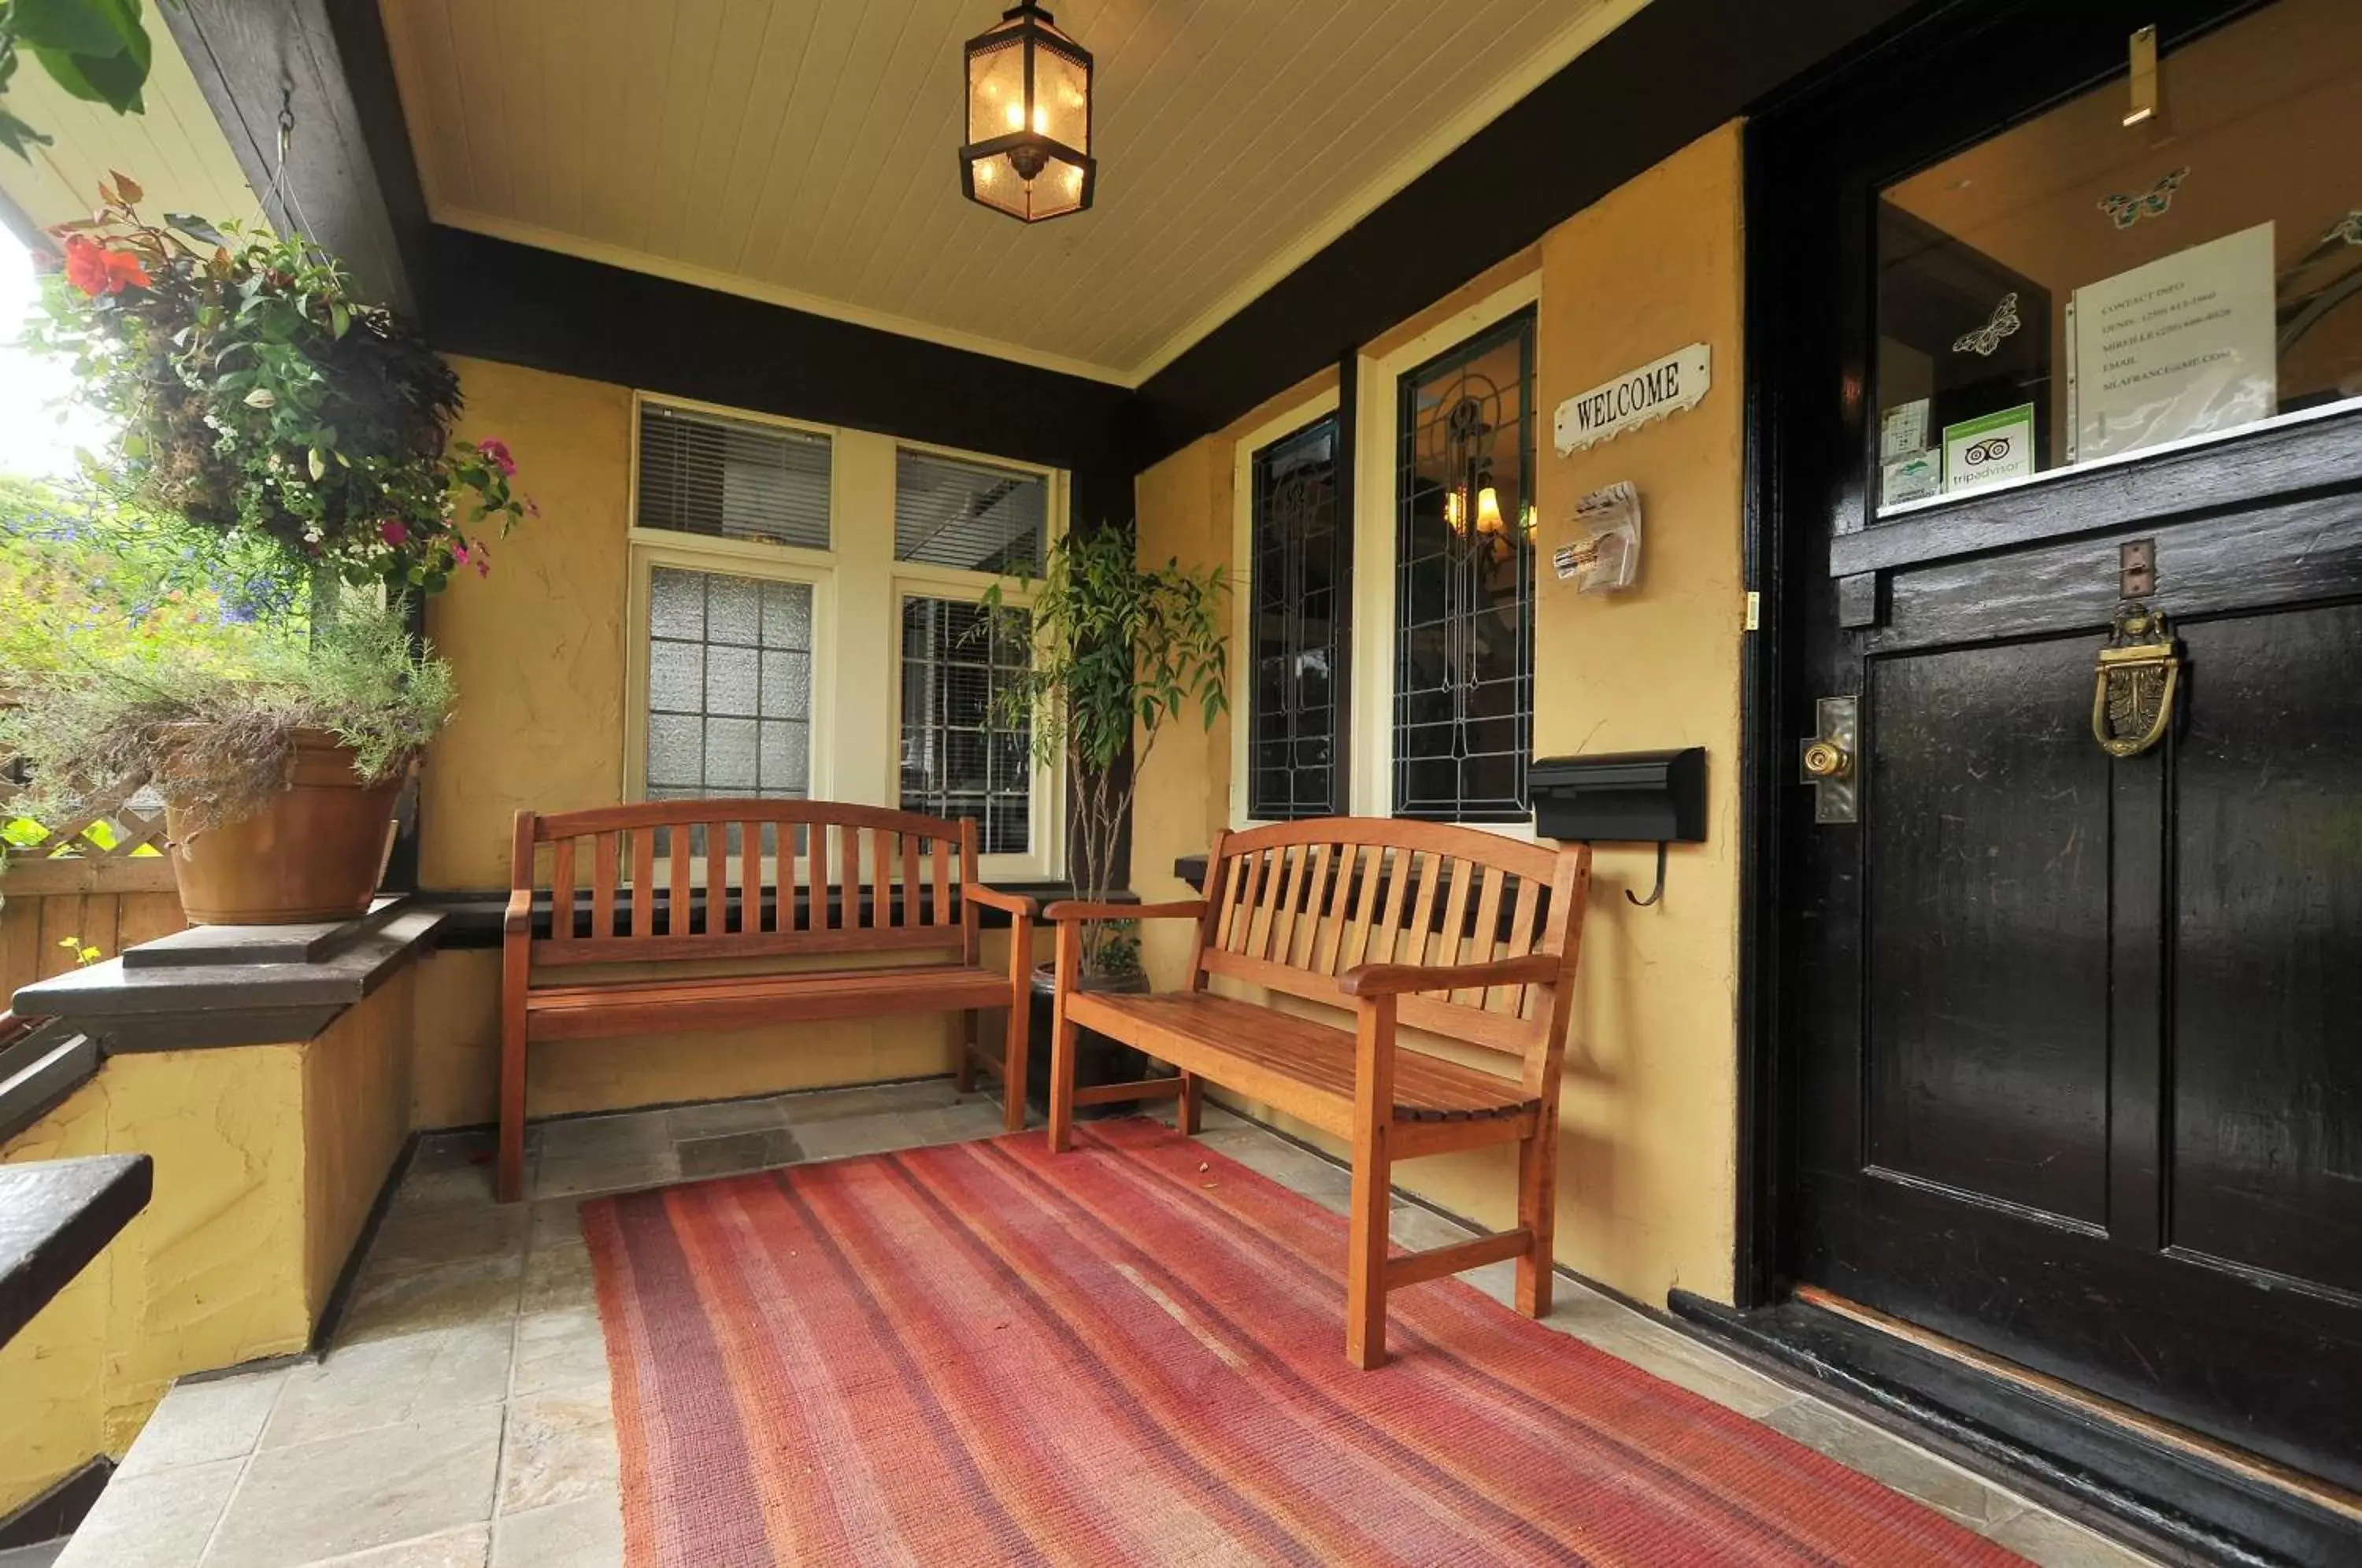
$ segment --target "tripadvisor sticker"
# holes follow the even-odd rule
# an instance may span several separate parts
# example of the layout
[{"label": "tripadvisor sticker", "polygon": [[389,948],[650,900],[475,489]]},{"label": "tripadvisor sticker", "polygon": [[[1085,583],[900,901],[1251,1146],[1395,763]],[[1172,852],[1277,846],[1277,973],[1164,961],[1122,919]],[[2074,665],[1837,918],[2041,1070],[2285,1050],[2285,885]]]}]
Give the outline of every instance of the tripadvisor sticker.
[{"label": "tripadvisor sticker", "polygon": [[2035,405],[2027,403],[1943,427],[1943,486],[1945,493],[1952,494],[2031,475],[2035,472]]}]

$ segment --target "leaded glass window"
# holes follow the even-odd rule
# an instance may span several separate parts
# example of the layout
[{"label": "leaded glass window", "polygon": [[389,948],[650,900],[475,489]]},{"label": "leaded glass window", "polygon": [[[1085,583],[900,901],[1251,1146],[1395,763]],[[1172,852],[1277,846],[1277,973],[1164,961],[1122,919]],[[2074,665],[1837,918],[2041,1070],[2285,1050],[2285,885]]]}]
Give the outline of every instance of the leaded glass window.
[{"label": "leaded glass window", "polygon": [[900,806],[934,815],[978,820],[982,854],[1025,854],[1029,849],[1032,773],[1029,727],[1006,723],[999,695],[1016,687],[1031,662],[1032,638],[1029,618],[1020,610],[912,595],[902,600]]},{"label": "leaded glass window", "polygon": [[1393,811],[1398,816],[1455,822],[1518,822],[1531,815],[1527,791],[1532,712],[1533,316],[1529,310],[1428,362],[1399,380],[1397,433],[1396,638],[1393,749]]},{"label": "leaded glass window", "polygon": [[1329,814],[1343,809],[1337,790],[1339,739],[1337,679],[1343,657],[1345,535],[1337,519],[1339,423],[1332,414],[1258,450],[1252,456],[1251,593],[1253,682],[1249,697],[1248,812],[1257,821],[1284,821]]},{"label": "leaded glass window", "polygon": [[657,566],[650,569],[648,708],[646,778],[648,797],[746,796],[800,799],[810,791],[814,591],[809,583],[757,580],[736,575]]}]

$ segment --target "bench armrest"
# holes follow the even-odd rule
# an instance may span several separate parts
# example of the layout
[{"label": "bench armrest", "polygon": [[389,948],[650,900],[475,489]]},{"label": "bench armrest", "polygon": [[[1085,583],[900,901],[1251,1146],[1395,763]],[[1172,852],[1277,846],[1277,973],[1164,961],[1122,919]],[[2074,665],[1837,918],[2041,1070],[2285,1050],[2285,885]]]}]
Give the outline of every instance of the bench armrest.
[{"label": "bench armrest", "polygon": [[1339,978],[1339,988],[1345,995],[1359,998],[1550,982],[1557,977],[1562,966],[1560,955],[1534,954],[1513,958],[1459,966],[1363,965],[1349,970]]},{"label": "bench armrest", "polygon": [[965,884],[961,889],[962,897],[981,905],[999,910],[1011,915],[1031,921],[1037,916],[1037,900],[1029,896],[1003,893],[981,884]]},{"label": "bench armrest", "polygon": [[1043,911],[1043,919],[1054,922],[1165,918],[1200,919],[1207,907],[1202,900],[1150,904],[1131,904],[1066,900],[1051,902]]},{"label": "bench armrest", "polygon": [[532,889],[513,889],[504,912],[502,930],[504,937],[530,933],[531,913],[535,894]]}]

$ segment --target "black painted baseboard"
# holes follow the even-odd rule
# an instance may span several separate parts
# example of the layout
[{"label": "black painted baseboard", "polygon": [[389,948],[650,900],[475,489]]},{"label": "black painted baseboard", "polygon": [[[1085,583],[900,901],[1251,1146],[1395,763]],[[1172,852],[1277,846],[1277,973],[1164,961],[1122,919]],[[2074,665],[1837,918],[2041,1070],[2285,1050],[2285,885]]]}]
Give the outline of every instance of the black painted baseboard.
[{"label": "black painted baseboard", "polygon": [[1804,1383],[1970,1468],[1990,1473],[2067,1514],[2168,1562],[2192,1564],[2234,1563],[2263,1568],[2348,1568],[2362,1561],[2362,1526],[2297,1495],[2059,1399],[1800,1300],[1743,1312],[1677,1289],[1668,1302],[1679,1318],[1791,1383]]}]

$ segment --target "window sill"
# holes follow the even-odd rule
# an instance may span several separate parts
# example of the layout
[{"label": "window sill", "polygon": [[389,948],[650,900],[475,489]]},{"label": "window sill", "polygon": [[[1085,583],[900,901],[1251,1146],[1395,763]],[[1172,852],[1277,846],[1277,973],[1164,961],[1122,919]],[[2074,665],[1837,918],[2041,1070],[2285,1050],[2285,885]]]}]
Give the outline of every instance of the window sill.
[{"label": "window sill", "polygon": [[[502,945],[503,919],[508,894],[505,890],[464,889],[423,892],[414,896],[415,903],[441,914],[444,922],[436,937],[437,948],[447,950],[496,950]],[[1040,904],[1078,896],[1069,881],[987,879],[983,883],[998,891],[1033,899]],[[622,886],[615,892],[615,917],[620,933],[629,931],[633,889]],[[1012,918],[999,909],[979,906],[980,925],[985,929],[1008,929]],[[546,895],[538,893],[534,915],[535,937],[547,937],[549,918]],[[866,923],[874,917],[874,903],[869,889],[862,889],[856,907],[856,920]],[[578,889],[578,932],[587,934],[589,913],[587,894]],[[1119,900],[1136,901],[1138,896],[1127,890],[1109,894]],[[655,889],[659,912],[666,905],[664,889]],[[734,892],[728,905],[734,911],[741,902]],[[802,911],[805,900],[800,890],[796,906]],[[704,903],[701,895],[692,909],[701,911]],[[767,912],[774,901],[767,897],[763,906]]]}]

